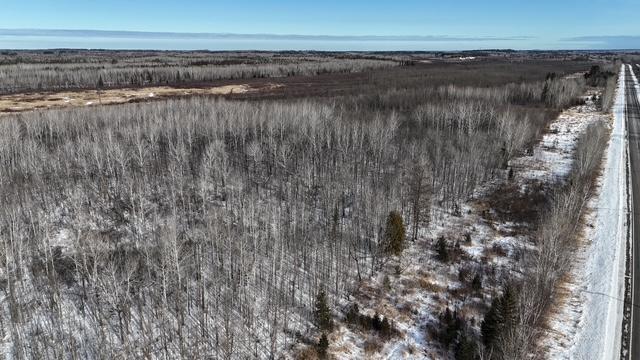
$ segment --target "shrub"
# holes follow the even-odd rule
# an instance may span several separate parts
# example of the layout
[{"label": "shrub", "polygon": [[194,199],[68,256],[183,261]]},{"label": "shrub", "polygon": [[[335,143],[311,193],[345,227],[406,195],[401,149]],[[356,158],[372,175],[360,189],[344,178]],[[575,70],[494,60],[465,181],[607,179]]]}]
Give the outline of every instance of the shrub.
[{"label": "shrub", "polygon": [[480,291],[482,288],[482,278],[480,274],[478,273],[476,273],[471,283],[471,288],[476,292]]},{"label": "shrub", "polygon": [[389,291],[391,290],[391,286],[390,277],[389,279],[388,275],[385,275],[383,279],[383,286],[384,290]]},{"label": "shrub", "polygon": [[346,322],[350,324],[357,324],[360,315],[358,303],[353,303],[349,308],[346,315]]},{"label": "shrub", "polygon": [[469,277],[471,271],[467,266],[463,266],[459,268],[458,273],[458,278],[460,282],[466,282]]},{"label": "shrub", "polygon": [[364,348],[365,354],[373,354],[377,353],[382,349],[383,345],[383,344],[378,337],[374,336],[369,336],[365,342],[364,343]]}]

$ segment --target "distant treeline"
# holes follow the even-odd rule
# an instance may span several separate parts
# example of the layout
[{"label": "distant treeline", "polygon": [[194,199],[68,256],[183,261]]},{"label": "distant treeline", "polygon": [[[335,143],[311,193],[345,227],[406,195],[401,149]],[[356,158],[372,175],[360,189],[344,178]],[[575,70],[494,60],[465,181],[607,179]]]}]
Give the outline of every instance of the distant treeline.
[{"label": "distant treeline", "polygon": [[133,87],[151,85],[172,85],[186,83],[208,82],[222,80],[317,75],[327,73],[350,73],[395,66],[399,64],[395,61],[370,58],[339,56],[290,56],[276,53],[269,56],[259,56],[255,54],[200,54],[178,53],[166,55],[162,54],[134,54],[130,58],[119,53],[109,54],[101,54],[84,57],[80,54],[46,54],[42,56],[30,54],[16,54],[8,53],[0,57],[0,93],[11,93],[27,91],[51,91],[69,89],[89,89],[117,87]]}]

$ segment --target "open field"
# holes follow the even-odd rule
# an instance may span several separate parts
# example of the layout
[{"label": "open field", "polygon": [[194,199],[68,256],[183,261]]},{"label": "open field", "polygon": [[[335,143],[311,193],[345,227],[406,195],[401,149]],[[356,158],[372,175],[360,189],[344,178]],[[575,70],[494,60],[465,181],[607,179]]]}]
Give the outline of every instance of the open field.
[{"label": "open field", "polygon": [[40,109],[51,109],[55,108],[100,105],[108,105],[181,97],[186,97],[200,95],[223,95],[244,94],[262,91],[273,91],[282,85],[267,83],[265,84],[257,84],[253,87],[244,84],[236,85],[225,85],[213,87],[187,88],[177,88],[165,86],[159,87],[130,88],[97,90],[83,90],[49,93],[35,93],[0,95],[0,113],[22,112]]}]

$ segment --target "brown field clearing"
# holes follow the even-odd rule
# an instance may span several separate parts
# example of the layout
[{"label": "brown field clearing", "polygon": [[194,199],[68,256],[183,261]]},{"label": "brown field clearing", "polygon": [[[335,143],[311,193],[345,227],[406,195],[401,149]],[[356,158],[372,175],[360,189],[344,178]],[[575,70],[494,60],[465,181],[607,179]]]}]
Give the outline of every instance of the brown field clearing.
[{"label": "brown field clearing", "polygon": [[252,85],[240,84],[193,88],[180,88],[165,86],[138,88],[131,88],[98,90],[86,90],[59,92],[37,92],[20,94],[0,95],[0,113],[8,113],[21,112],[40,109],[49,109],[54,108],[117,104],[175,97],[201,95],[221,95],[244,94],[264,90],[270,90],[278,88],[283,85],[269,83]]}]

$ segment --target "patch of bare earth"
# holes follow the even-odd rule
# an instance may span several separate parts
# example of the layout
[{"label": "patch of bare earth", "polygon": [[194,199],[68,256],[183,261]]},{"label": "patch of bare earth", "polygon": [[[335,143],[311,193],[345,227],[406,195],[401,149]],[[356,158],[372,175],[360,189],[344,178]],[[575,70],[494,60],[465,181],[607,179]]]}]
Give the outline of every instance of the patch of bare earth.
[{"label": "patch of bare earth", "polygon": [[283,86],[278,84],[263,84],[259,86],[252,86],[244,84],[209,87],[195,88],[178,88],[166,86],[137,88],[73,91],[49,93],[45,92],[26,93],[22,94],[0,95],[0,113],[8,113],[55,108],[118,104],[150,100],[152,99],[201,95],[222,95],[243,94],[273,89]]}]

